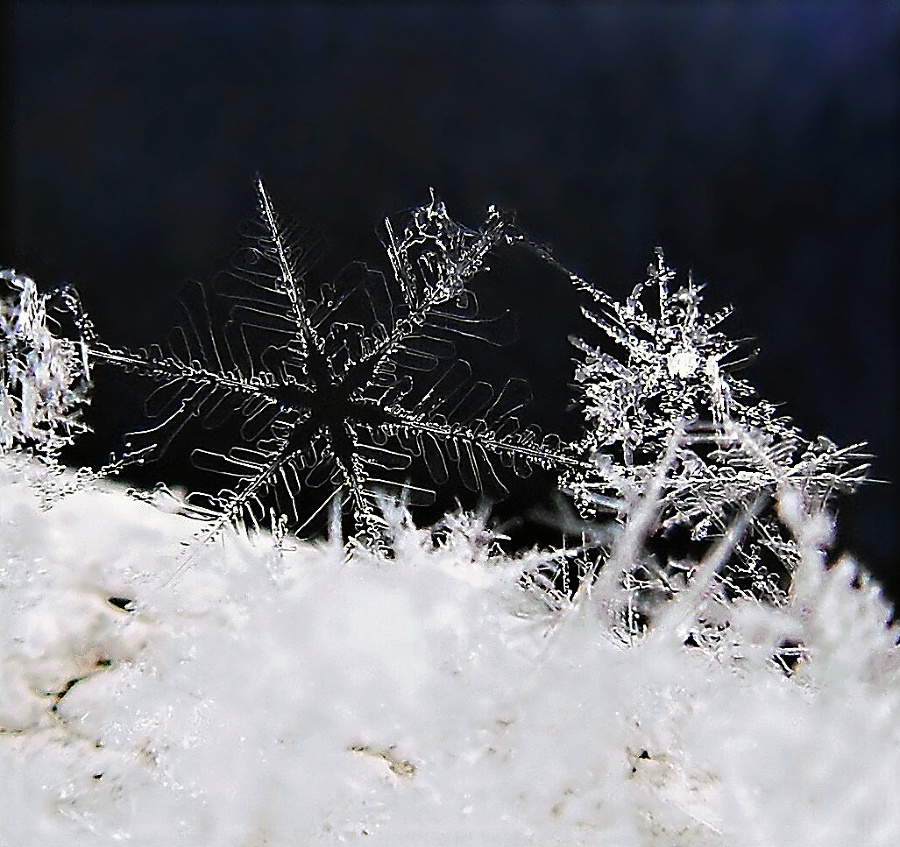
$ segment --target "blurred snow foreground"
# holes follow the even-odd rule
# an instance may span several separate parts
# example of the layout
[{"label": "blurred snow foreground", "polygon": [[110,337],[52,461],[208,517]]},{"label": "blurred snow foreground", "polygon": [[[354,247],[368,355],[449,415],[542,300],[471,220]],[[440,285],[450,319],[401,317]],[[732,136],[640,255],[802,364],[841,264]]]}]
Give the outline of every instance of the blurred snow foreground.
[{"label": "blurred snow foreground", "polygon": [[[721,644],[700,648],[683,637],[692,615],[676,605],[650,633],[628,645],[606,628],[597,592],[554,606],[533,579],[538,554],[512,560],[499,554],[481,520],[468,514],[448,518],[440,531],[415,529],[400,507],[386,510],[393,537],[393,557],[335,543],[277,542],[263,533],[252,541],[230,529],[174,580],[162,580],[178,568],[179,545],[196,531],[175,500],[140,501],[107,481],[82,488],[46,511],[37,493],[48,486],[46,466],[13,451],[0,458],[2,649],[0,696],[0,840],[9,845],[143,844],[235,845],[343,843],[426,844],[896,844],[900,838],[900,653],[880,592],[847,558],[826,569],[822,552],[830,528],[822,516],[803,515],[798,499],[783,495],[780,512],[804,551],[787,603],[780,607],[734,600]],[[779,667],[772,659],[785,644],[803,644],[799,661]]]}]

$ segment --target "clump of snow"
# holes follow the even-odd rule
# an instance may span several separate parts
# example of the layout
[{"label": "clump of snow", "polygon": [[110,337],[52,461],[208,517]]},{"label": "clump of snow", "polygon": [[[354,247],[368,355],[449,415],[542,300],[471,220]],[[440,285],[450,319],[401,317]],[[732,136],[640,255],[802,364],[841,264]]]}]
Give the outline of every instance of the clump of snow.
[{"label": "clump of snow", "polygon": [[[327,542],[313,544],[229,535],[194,554],[192,565],[173,579],[197,524],[171,509],[167,514],[107,483],[77,492],[45,511],[28,480],[47,471],[13,453],[0,459],[0,599],[2,610],[0,705],[0,839],[5,844],[58,845],[417,844],[896,844],[900,839],[900,655],[880,592],[848,559],[827,570],[820,555],[824,529],[810,529],[795,591],[780,609],[745,600],[734,604],[719,650],[689,646],[663,625],[629,647],[611,636],[591,601],[554,610],[523,575],[539,556],[510,560],[497,554],[477,518],[450,519],[441,535],[411,527],[400,512],[388,514],[394,528],[393,559]],[[770,659],[790,638],[801,658],[790,675]],[[799,505],[785,498],[784,520],[806,527]]]}]

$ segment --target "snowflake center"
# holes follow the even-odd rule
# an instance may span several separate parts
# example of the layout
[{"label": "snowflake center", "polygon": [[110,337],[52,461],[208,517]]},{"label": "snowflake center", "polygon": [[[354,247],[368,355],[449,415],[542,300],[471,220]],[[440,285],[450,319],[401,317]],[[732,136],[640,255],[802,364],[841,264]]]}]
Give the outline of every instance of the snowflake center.
[{"label": "snowflake center", "polygon": [[694,348],[676,347],[667,354],[667,365],[670,376],[674,377],[687,378],[695,374],[699,365],[699,358]]}]

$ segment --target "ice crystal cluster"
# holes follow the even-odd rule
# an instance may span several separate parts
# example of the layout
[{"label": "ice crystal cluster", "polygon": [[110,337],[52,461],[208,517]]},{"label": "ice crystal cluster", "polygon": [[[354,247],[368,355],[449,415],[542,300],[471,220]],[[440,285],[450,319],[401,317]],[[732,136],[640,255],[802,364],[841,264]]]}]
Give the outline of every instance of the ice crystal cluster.
[{"label": "ice crystal cluster", "polygon": [[[4,624],[0,658],[0,837],[10,844],[283,844],[314,843],[453,844],[893,844],[900,838],[900,809],[891,794],[900,774],[900,650],[880,588],[847,556],[829,564],[830,497],[860,483],[866,466],[857,449],[806,438],[735,373],[746,354],[719,329],[726,313],[706,314],[694,280],[678,286],[660,251],[643,282],[621,303],[570,270],[494,208],[476,230],[455,223],[435,196],[401,223],[385,222],[386,273],[353,264],[337,280],[321,281],[258,180],[258,220],[229,273],[187,292],[183,320],[166,344],[133,352],[101,341],[71,288],[41,295],[29,278],[4,271],[10,294],[2,308],[3,392],[0,405],[0,596]],[[491,339],[492,321],[478,310],[477,288],[500,248],[529,251],[590,300],[583,313],[594,336],[575,338],[574,389],[583,432],[570,442],[530,424],[524,382],[493,387],[474,375],[459,350]],[[506,556],[484,513],[455,512],[430,528],[416,528],[407,509],[456,484],[495,498],[535,469],[552,474],[577,511],[564,547]],[[85,427],[80,414],[92,379],[109,379],[112,367],[148,384],[148,422],[101,471],[61,471],[60,449]],[[195,446],[192,459],[221,483],[204,501],[159,489],[127,494],[104,475],[159,456],[198,425],[221,434],[226,447]],[[692,552],[676,555],[657,543],[678,532],[689,535]],[[46,509],[53,486],[70,493]]]},{"label": "ice crystal cluster", "polygon": [[60,334],[60,321],[81,313],[74,290],[63,288],[49,294],[39,293],[33,279],[2,269],[0,279],[6,290],[0,298],[0,366],[3,376],[0,386],[0,446],[7,451],[14,446],[29,446],[42,455],[56,457],[60,449],[86,428],[81,418],[82,407],[86,404],[89,375],[85,338],[67,339]]},{"label": "ice crystal cluster", "polygon": [[[655,530],[665,533],[680,525],[702,540],[726,532],[730,523],[753,510],[752,525],[719,576],[733,590],[777,598],[784,590],[784,568],[797,553],[766,505],[782,483],[798,488],[818,508],[834,493],[853,489],[866,469],[852,448],[838,449],[824,437],[811,443],[733,372],[740,361],[739,347],[717,328],[727,313],[703,314],[699,286],[672,287],[675,278],[659,251],[647,278],[622,305],[565,267],[492,206],[483,225],[472,231],[453,221],[438,198],[413,211],[396,231],[389,219],[384,222],[389,274],[354,263],[335,281],[314,281],[311,259],[294,238],[294,226],[281,220],[262,181],[257,179],[258,216],[230,270],[206,286],[194,286],[183,299],[184,317],[166,344],[135,352],[113,348],[94,337],[91,324],[79,310],[72,320],[87,329],[79,339],[94,363],[125,369],[151,385],[146,404],[151,426],[127,436],[125,448],[110,467],[153,460],[197,420],[205,431],[223,431],[228,447],[194,447],[191,460],[219,480],[205,539],[215,536],[227,522],[272,523],[300,532],[319,533],[332,503],[348,516],[354,537],[370,546],[380,544],[384,524],[376,501],[385,494],[416,504],[430,501],[436,488],[456,484],[495,498],[515,479],[539,467],[555,473],[583,516],[593,521],[615,515],[621,520],[653,488]],[[584,422],[583,437],[571,444],[527,422],[528,386],[516,378],[498,389],[477,377],[457,350],[457,340],[489,341],[492,321],[479,313],[477,291],[491,254],[503,245],[529,251],[556,267],[603,312],[583,313],[617,348],[613,353],[578,338],[575,380]],[[671,595],[683,568],[641,566],[621,575],[659,595]],[[599,559],[581,563],[581,571],[596,570],[609,551],[600,549]],[[657,294],[656,314],[642,303],[647,291]],[[765,552],[774,555],[775,571],[762,560]]]}]

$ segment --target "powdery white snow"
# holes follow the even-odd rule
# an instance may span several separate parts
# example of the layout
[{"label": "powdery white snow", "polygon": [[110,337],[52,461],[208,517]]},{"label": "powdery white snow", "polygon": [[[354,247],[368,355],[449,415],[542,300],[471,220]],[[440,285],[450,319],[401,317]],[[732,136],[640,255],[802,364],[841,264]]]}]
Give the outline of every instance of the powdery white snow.
[{"label": "powdery white snow", "polygon": [[[130,497],[113,485],[77,492],[44,511],[32,485],[47,482],[40,467],[12,454],[0,459],[0,567],[2,614],[0,702],[0,841],[10,845],[287,845],[328,843],[403,844],[762,844],[895,844],[900,842],[900,656],[876,585],[851,586],[857,570],[848,559],[827,571],[808,558],[791,603],[776,611],[754,603],[735,607],[725,644],[715,653],[685,646],[665,627],[629,647],[608,636],[590,602],[555,612],[518,577],[535,562],[492,556],[474,519],[459,518],[441,543],[395,516],[397,536],[393,560],[330,546],[228,536],[196,554],[192,566],[170,581],[198,524]],[[787,634],[803,642],[808,656],[789,678],[768,659]]]}]

